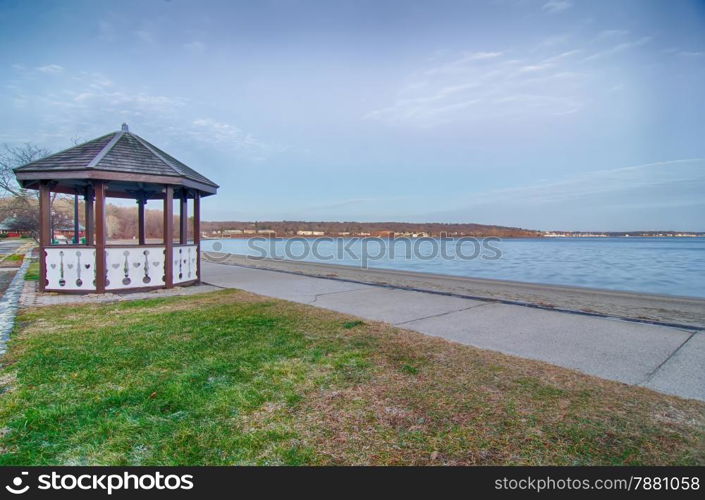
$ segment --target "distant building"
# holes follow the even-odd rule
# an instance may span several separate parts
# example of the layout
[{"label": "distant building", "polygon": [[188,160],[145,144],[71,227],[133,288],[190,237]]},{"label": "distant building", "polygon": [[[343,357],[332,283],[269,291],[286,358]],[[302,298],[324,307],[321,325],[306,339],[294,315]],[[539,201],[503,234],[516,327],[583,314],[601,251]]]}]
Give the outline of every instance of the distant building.
[{"label": "distant building", "polygon": [[31,230],[27,229],[23,229],[19,227],[18,223],[15,217],[6,217],[0,224],[0,234],[6,235],[8,237],[12,237],[31,236]]},{"label": "distant building", "polygon": [[402,233],[395,233],[394,236],[397,237],[413,238],[426,237],[428,236],[428,233],[422,232],[404,232]]},{"label": "distant building", "polygon": [[[59,241],[68,240],[67,242],[71,242],[74,237],[75,229],[73,225],[64,225],[58,226],[53,228],[53,233],[54,239]],[[79,243],[85,236],[85,227],[79,223],[79,235],[78,233]]]},{"label": "distant building", "polygon": [[323,231],[303,230],[299,230],[295,233],[299,236],[322,236],[326,233]]}]

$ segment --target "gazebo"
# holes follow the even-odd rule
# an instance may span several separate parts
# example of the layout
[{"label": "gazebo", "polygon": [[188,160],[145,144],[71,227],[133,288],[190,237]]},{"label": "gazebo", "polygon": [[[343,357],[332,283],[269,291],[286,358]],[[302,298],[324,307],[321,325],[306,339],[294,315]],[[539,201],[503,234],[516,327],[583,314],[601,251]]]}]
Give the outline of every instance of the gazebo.
[{"label": "gazebo", "polygon": [[[40,291],[51,291],[71,293],[98,293],[173,287],[193,284],[200,281],[200,198],[217,193],[218,185],[133,133],[123,124],[122,129],[14,169],[17,180],[23,188],[39,190]],[[85,210],[85,244],[52,245],[50,200],[52,192],[83,196]],[[107,244],[106,197],[135,199],[138,207],[138,227],[137,244]],[[163,200],[163,237],[159,244],[147,244],[145,227],[145,206],[149,200]],[[174,244],[174,199],[180,203],[179,242]],[[188,200],[193,203],[193,241],[188,240]]]}]

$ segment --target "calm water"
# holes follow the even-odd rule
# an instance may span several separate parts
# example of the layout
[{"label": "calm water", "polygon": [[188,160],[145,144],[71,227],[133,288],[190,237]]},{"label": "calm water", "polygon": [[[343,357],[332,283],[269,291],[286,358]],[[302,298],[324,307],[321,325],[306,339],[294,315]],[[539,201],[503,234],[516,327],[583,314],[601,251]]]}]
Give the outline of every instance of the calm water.
[{"label": "calm water", "polygon": [[[422,239],[416,243],[416,251],[408,246],[415,240],[393,240],[393,254],[388,247],[383,253],[377,240],[344,239],[348,252],[337,242],[321,242],[317,248],[317,256],[311,252],[312,241],[278,239],[267,242],[243,239],[210,240],[202,242],[204,251],[222,245],[221,251],[244,255],[296,259],[313,262],[358,266],[362,264],[363,247],[367,246],[367,254],[372,257],[382,254],[378,259],[367,259],[367,267],[394,269],[462,276],[611,289],[663,294],[705,297],[705,238],[547,238],[543,239],[508,239],[490,243],[492,248],[478,248],[471,242],[462,243],[459,247],[456,240],[447,240],[445,244],[446,258],[441,257],[439,240],[430,241]],[[461,259],[456,256],[458,252],[467,257],[480,253],[475,259]]]}]

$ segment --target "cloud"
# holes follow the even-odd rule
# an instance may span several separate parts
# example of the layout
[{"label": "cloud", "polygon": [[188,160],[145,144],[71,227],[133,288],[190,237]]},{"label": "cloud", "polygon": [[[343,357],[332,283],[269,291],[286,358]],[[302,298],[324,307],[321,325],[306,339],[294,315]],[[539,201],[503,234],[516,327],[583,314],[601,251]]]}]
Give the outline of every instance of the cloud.
[{"label": "cloud", "polygon": [[228,144],[236,148],[259,147],[260,143],[250,134],[246,133],[240,128],[234,125],[209,118],[198,118],[192,121],[193,128],[191,130],[190,135],[206,142]]},{"label": "cloud", "polygon": [[565,0],[550,0],[542,6],[543,10],[550,13],[555,13],[563,11],[569,8],[573,5],[571,1]]},{"label": "cloud", "polygon": [[[389,124],[419,127],[434,127],[449,123],[527,117],[542,119],[561,117],[581,111],[589,103],[601,99],[610,99],[611,90],[623,82],[611,80],[612,67],[608,64],[596,64],[596,62],[649,43],[652,38],[648,36],[629,40],[629,31],[618,29],[602,30],[593,37],[586,47],[556,47],[567,41],[564,36],[559,43],[548,43],[545,39],[534,46],[505,50],[467,51],[453,56],[445,52],[445,61],[439,59],[439,55],[427,62],[425,67],[409,75],[391,103],[372,109],[363,115],[364,119],[375,120]],[[689,57],[699,57],[699,52],[691,52]]]},{"label": "cloud", "polygon": [[116,37],[116,30],[114,26],[111,22],[104,20],[98,21],[98,38],[104,41],[111,42],[115,41]]},{"label": "cloud", "polygon": [[700,57],[705,55],[705,51],[689,50],[684,50],[677,48],[672,47],[670,48],[661,49],[661,53],[683,57],[689,58],[690,57]]},{"label": "cloud", "polygon": [[[563,179],[539,182],[532,185],[465,194],[455,209],[434,212],[425,216],[445,220],[472,220],[493,223],[557,229],[610,230],[639,229],[666,229],[703,230],[701,213],[705,203],[702,198],[702,192],[705,187],[705,159],[695,158],[659,162],[619,168],[595,170]],[[649,221],[649,227],[643,227],[644,221]]]},{"label": "cloud", "polygon": [[386,196],[384,197],[353,198],[329,203],[317,204],[309,206],[304,210],[314,211],[318,212],[322,210],[327,210],[352,207],[353,208],[358,208],[362,205],[379,204],[384,204],[390,201],[395,201],[407,198],[398,196],[390,197]]},{"label": "cloud", "polygon": [[478,60],[491,59],[502,56],[502,52],[478,52],[471,54],[464,59],[468,60]]},{"label": "cloud", "polygon": [[520,69],[519,67],[519,72],[534,72],[539,71],[550,68],[553,65],[545,63],[547,64],[532,64],[524,66],[523,65]]},{"label": "cloud", "polygon": [[677,182],[699,183],[700,187],[705,187],[705,159],[695,158],[666,161],[612,169],[596,170],[562,180],[552,181],[516,188],[500,189],[471,196],[474,204],[510,202],[522,204],[546,204],[590,198],[596,195],[643,190]]},{"label": "cloud", "polygon": [[626,50],[638,47],[644,45],[652,40],[652,37],[646,36],[639,39],[631,41],[620,43],[604,50],[595,53],[585,58],[584,57],[584,61],[591,61],[608,56],[610,56]]},{"label": "cloud", "polygon": [[434,75],[458,73],[466,71],[469,66],[478,62],[489,61],[496,59],[502,56],[502,52],[473,52],[471,53],[467,53],[458,58],[443,64],[431,68],[426,71],[425,74],[430,76]]},{"label": "cloud", "polygon": [[594,40],[604,40],[622,37],[629,35],[629,30],[618,29],[612,29],[608,30],[604,30],[598,33]]},{"label": "cloud", "polygon": [[464,53],[445,62],[439,62],[410,76],[408,83],[401,88],[393,104],[367,112],[363,118],[394,124],[429,127],[462,120],[491,120],[495,118],[526,115],[543,116],[563,116],[580,110],[584,103],[580,87],[583,74],[570,68],[575,56],[582,53],[581,49],[564,50],[553,54],[538,53],[531,47],[520,52],[510,54],[518,57],[510,58],[502,51]]},{"label": "cloud", "polygon": [[186,99],[123,86],[101,73],[91,72],[71,72],[64,70],[55,73],[58,79],[48,87],[28,73],[21,72],[17,85],[11,89],[12,94],[7,96],[10,105],[36,116],[36,122],[32,125],[31,137],[22,138],[19,129],[16,134],[18,142],[29,141],[45,144],[49,147],[61,147],[66,145],[65,141],[74,136],[91,137],[118,129],[122,122],[127,122],[135,132],[166,142],[184,143],[195,142],[235,154],[239,157],[257,162],[284,149],[261,141],[235,125],[205,117],[200,114],[201,105]]},{"label": "cloud", "polygon": [[195,140],[207,145],[238,154],[245,157],[249,160],[257,162],[266,160],[272,155],[288,151],[286,147],[260,140],[252,134],[233,124],[206,117],[200,117],[193,120],[189,127],[183,127],[182,133],[190,140]]},{"label": "cloud", "polygon": [[[74,103],[83,107],[94,107],[109,111],[113,111],[124,114],[139,110],[139,115],[141,116],[149,112],[164,112],[172,110],[184,104],[181,100],[159,95],[153,95],[142,92],[136,93],[130,93],[123,91],[96,91],[94,86],[92,90],[84,92],[74,95],[73,99]],[[64,103],[66,107],[70,107],[70,103]]]},{"label": "cloud", "polygon": [[537,44],[534,50],[551,49],[555,48],[557,46],[563,45],[571,39],[571,36],[568,34],[558,34],[554,35],[550,35],[546,37]]},{"label": "cloud", "polygon": [[51,74],[55,74],[60,73],[64,71],[64,69],[62,66],[55,64],[47,64],[49,65],[40,66],[35,69],[38,71],[44,73]]},{"label": "cloud", "polygon": [[154,36],[152,32],[146,29],[142,29],[134,31],[134,33],[139,40],[145,43],[149,44],[153,44],[155,41]]},{"label": "cloud", "polygon": [[184,44],[184,48],[193,53],[202,53],[204,52],[206,48],[206,44],[200,41],[196,40],[192,41]]},{"label": "cloud", "polygon": [[76,76],[67,81],[65,86],[57,96],[52,93],[38,95],[39,99],[54,106],[77,113],[89,113],[93,112],[112,113],[123,116],[142,117],[152,114],[172,115],[176,110],[185,106],[186,100],[147,92],[143,90],[137,91],[116,86],[112,80],[101,73],[89,72],[79,72]]}]

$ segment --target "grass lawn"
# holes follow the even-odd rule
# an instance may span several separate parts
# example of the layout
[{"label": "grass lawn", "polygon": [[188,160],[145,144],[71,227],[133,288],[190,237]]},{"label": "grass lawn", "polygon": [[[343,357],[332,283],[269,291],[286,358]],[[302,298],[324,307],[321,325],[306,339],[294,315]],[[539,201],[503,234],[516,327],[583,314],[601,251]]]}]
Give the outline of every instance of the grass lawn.
[{"label": "grass lawn", "polygon": [[25,274],[25,281],[39,281],[39,263],[36,259],[29,264],[29,265]]},{"label": "grass lawn", "polygon": [[0,267],[17,267],[21,266],[24,256],[23,254],[12,254],[4,257],[5,258],[0,258]]},{"label": "grass lawn", "polygon": [[265,298],[239,291],[223,291],[195,296],[164,298],[113,304],[35,308],[22,312],[0,375],[0,463],[5,464],[491,464],[705,464],[705,405],[603,380],[541,363],[489,352],[307,306]]}]

